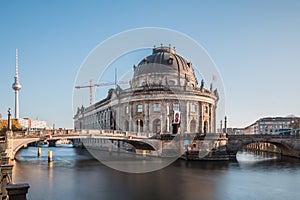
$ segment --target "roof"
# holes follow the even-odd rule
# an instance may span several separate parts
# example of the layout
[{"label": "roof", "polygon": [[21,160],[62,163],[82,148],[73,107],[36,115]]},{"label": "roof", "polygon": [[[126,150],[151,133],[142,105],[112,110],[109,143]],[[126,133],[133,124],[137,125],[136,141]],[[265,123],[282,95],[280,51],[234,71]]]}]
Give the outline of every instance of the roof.
[{"label": "roof", "polygon": [[174,73],[178,74],[182,77],[187,78],[188,81],[192,81],[197,83],[197,80],[195,76],[193,67],[191,62],[189,62],[184,58],[176,53],[175,49],[171,47],[166,47],[160,46],[162,47],[154,48],[152,54],[146,57],[141,61],[140,62],[137,67],[134,68],[134,77],[137,77],[141,75],[144,75],[156,73]]}]

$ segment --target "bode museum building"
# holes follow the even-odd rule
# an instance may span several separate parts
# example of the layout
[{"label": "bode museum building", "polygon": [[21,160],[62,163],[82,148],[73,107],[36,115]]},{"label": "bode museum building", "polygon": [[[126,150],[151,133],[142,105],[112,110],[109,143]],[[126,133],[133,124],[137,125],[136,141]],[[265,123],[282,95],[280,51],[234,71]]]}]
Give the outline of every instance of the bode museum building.
[{"label": "bode museum building", "polygon": [[192,63],[176,53],[175,48],[161,46],[153,49],[152,54],[142,59],[137,66],[133,65],[134,71],[133,76],[129,83],[129,88],[123,89],[117,85],[115,89],[109,89],[107,97],[88,107],[84,107],[78,108],[74,118],[74,125],[75,129],[119,130],[125,132],[133,132],[143,134],[160,134],[193,133],[199,134],[212,133],[216,133],[216,108],[218,100],[218,94],[217,89],[213,90],[211,85],[210,89],[205,89],[203,79],[199,85],[195,75]]}]

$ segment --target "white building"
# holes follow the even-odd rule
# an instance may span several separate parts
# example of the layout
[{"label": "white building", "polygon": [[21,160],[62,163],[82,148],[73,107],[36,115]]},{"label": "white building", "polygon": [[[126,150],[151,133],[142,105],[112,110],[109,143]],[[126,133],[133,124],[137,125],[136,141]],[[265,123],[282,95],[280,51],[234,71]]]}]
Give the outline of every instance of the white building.
[{"label": "white building", "polygon": [[18,122],[22,127],[22,128],[26,129],[35,130],[41,130],[46,128],[47,126],[47,125],[46,121],[40,120],[32,120],[29,118],[20,118],[19,117]]},{"label": "white building", "polygon": [[258,120],[254,123],[250,125],[245,128],[245,134],[279,134],[290,133],[290,130],[293,129],[293,124],[295,120],[296,119],[300,119],[297,117],[265,117],[267,118],[262,118]]}]

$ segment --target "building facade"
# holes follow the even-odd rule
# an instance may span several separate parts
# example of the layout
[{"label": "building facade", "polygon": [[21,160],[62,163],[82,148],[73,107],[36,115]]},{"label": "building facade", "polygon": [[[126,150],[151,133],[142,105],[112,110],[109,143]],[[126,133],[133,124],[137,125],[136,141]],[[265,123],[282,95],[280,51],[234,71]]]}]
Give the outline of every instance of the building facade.
[{"label": "building facade", "polygon": [[47,124],[46,121],[40,120],[32,120],[29,118],[20,118],[19,117],[18,122],[22,127],[23,129],[34,130],[43,130],[47,128]]},{"label": "building facade", "polygon": [[106,98],[88,107],[79,107],[74,117],[74,129],[105,129],[138,132],[163,134],[168,133],[212,133],[216,132],[216,108],[218,100],[218,92],[210,87],[210,90],[204,88],[204,81],[202,80],[199,87],[195,76],[192,63],[177,54],[174,48],[161,46],[153,49],[152,54],[144,58],[137,66],[133,66],[134,73],[127,89],[122,89],[118,86],[114,89],[110,89]]},{"label": "building facade", "polygon": [[245,134],[279,134],[290,133],[290,129],[291,131],[293,128],[293,124],[297,118],[299,121],[299,118],[297,117],[265,117],[267,118],[262,118],[258,120],[254,123],[250,125],[245,128]]}]

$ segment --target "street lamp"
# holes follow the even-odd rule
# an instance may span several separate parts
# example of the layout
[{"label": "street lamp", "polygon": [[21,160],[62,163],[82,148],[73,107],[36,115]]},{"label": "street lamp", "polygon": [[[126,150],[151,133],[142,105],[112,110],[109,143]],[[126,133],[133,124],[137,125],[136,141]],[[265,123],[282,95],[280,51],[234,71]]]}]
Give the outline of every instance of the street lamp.
[{"label": "street lamp", "polygon": [[12,130],[11,119],[11,110],[9,107],[8,112],[8,130],[11,131]]}]

